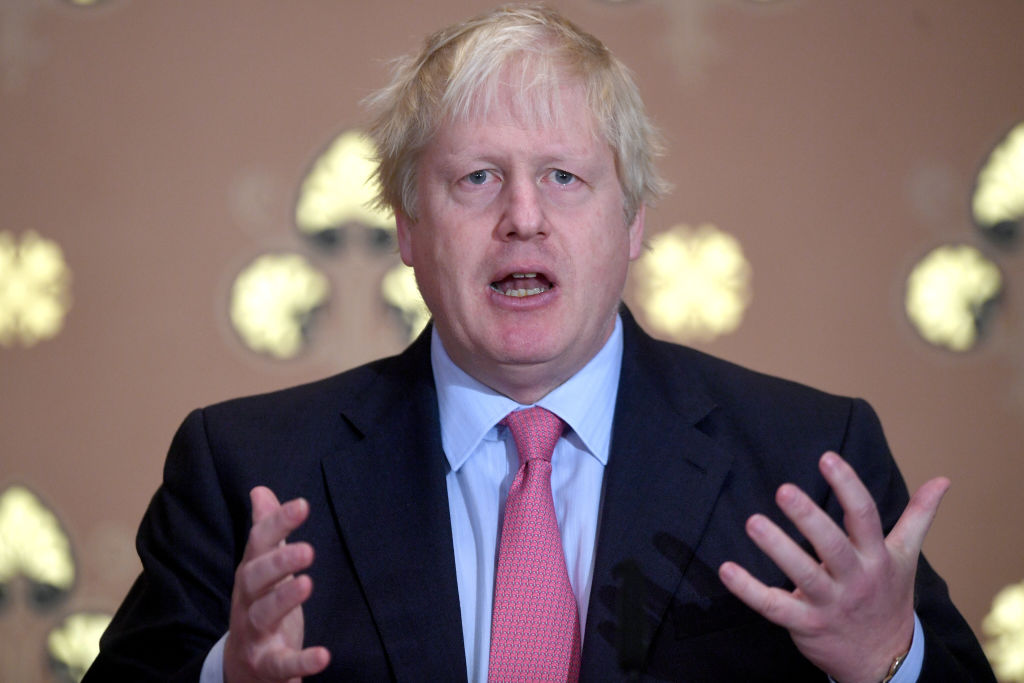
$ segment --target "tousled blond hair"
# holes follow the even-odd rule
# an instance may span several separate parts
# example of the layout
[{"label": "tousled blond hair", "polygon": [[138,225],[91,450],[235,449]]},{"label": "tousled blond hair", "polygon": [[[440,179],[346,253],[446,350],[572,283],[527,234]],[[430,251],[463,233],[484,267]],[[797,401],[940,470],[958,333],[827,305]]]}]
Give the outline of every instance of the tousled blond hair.
[{"label": "tousled blond hair", "polygon": [[540,120],[557,119],[559,81],[566,76],[582,86],[599,136],[612,148],[623,194],[626,223],[631,222],[641,204],[653,202],[667,187],[654,168],[653,159],[660,151],[660,140],[648,117],[630,72],[597,38],[581,30],[553,9],[536,5],[520,6],[508,5],[429,35],[419,53],[396,60],[391,83],[366,100],[375,116],[369,130],[378,150],[377,178],[381,189],[378,204],[416,219],[416,165],[420,154],[442,121],[484,112],[495,103],[501,87],[511,87],[528,108],[526,115]]}]

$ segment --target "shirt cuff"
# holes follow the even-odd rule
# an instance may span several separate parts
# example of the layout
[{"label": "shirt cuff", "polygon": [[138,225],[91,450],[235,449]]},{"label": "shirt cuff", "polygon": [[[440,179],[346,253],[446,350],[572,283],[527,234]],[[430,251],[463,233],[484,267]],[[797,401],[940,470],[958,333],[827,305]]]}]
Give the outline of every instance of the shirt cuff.
[{"label": "shirt cuff", "polygon": [[923,665],[924,647],[924,636],[922,626],[915,611],[914,618],[914,632],[911,647],[906,658],[898,671],[889,683],[915,683],[918,679]]},{"label": "shirt cuff", "polygon": [[223,668],[224,648],[227,632],[212,647],[205,660],[200,674],[199,683],[224,683]]}]

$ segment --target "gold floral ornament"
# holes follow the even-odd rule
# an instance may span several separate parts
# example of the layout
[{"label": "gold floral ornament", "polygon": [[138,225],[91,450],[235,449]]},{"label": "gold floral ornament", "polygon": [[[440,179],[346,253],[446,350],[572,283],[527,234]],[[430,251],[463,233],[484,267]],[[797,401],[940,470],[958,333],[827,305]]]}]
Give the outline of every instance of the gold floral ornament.
[{"label": "gold floral ornament", "polygon": [[972,203],[972,210],[975,221],[979,226],[997,238],[1011,238],[1017,234],[1020,224],[1024,219],[1024,123],[1019,123],[995,148],[979,173]]},{"label": "gold floral ornament", "polygon": [[720,335],[731,333],[739,327],[751,297],[751,268],[737,239],[710,224],[704,224],[694,229],[686,225],[678,225],[651,238],[651,249],[637,263],[639,302],[651,327],[677,339],[709,341]]},{"label": "gold floral ornament", "polygon": [[339,135],[315,162],[310,172],[302,182],[295,215],[296,224],[301,232],[330,243],[337,240],[340,230],[347,224],[358,224],[370,229],[376,243],[387,246],[392,243],[395,229],[393,213],[373,207],[379,185],[373,177],[375,148],[371,140],[361,132],[353,130]]},{"label": "gold floral ornament", "polygon": [[419,292],[415,279],[413,269],[403,264],[399,264],[388,271],[383,278],[381,285],[381,293],[386,303],[398,313],[407,331],[410,340],[415,339],[425,327],[430,318],[430,313]]},{"label": "gold floral ornament", "polygon": [[51,667],[65,678],[75,681],[81,681],[86,671],[98,655],[100,637],[111,621],[111,616],[103,613],[82,612],[69,615],[63,622],[49,633],[47,640],[47,648]]},{"label": "gold floral ornament", "polygon": [[905,308],[909,319],[922,337],[931,344],[959,352],[967,351],[975,345],[1002,287],[1002,276],[999,268],[976,248],[968,245],[944,245],[927,254],[914,268],[908,278],[905,300]]},{"label": "gold floral ornament", "polygon": [[261,255],[243,269],[234,282],[230,297],[230,318],[233,326],[246,346],[252,350],[281,359],[295,358],[305,345],[315,312],[325,304],[329,296],[330,286],[327,277],[302,256],[294,253]]},{"label": "gold floral ornament", "polygon": [[19,575],[25,576],[31,586],[30,597],[35,604],[43,606],[66,594],[72,588],[75,577],[75,569],[68,538],[54,514],[42,504],[32,492],[21,486],[12,486],[0,495],[0,587],[5,588]]},{"label": "gold floral ornament", "polygon": [[1024,683],[1024,581],[1002,589],[994,598],[991,611],[982,622],[982,630],[991,638],[984,645],[985,652],[993,667],[995,673],[999,681]]},{"label": "gold floral ornament", "polygon": [[0,345],[10,347],[17,341],[28,348],[40,341],[54,337],[62,329],[64,318],[70,307],[70,273],[64,260],[62,251],[55,241],[42,238],[32,230],[24,234],[19,243],[10,232],[0,232]]}]

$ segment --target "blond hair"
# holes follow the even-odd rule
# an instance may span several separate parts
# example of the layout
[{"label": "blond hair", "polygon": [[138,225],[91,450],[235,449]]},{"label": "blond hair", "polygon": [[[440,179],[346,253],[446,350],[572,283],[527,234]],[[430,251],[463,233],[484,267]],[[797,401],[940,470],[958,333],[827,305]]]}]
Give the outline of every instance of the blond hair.
[{"label": "blond hair", "polygon": [[366,100],[375,116],[369,130],[378,150],[376,176],[381,188],[378,204],[416,219],[416,164],[420,154],[445,118],[465,117],[490,107],[497,96],[500,74],[518,73],[518,83],[510,84],[530,107],[528,115],[545,119],[558,116],[556,102],[560,76],[567,75],[582,85],[599,134],[613,150],[624,197],[624,213],[629,224],[642,204],[651,202],[663,193],[667,187],[654,168],[653,159],[660,151],[659,137],[649,119],[629,70],[595,37],[581,30],[555,10],[538,5],[520,6],[508,5],[429,35],[420,53],[396,59],[391,83]]}]

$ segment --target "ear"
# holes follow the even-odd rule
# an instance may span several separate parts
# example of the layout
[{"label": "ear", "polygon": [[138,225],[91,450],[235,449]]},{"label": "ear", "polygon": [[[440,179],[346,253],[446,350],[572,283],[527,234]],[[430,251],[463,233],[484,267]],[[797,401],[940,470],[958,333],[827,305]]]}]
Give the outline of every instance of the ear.
[{"label": "ear", "polygon": [[395,215],[397,239],[400,255],[404,264],[411,267],[413,266],[412,247],[412,228],[413,222],[404,212],[396,210]]},{"label": "ear", "polygon": [[645,219],[645,205],[640,203],[632,222],[628,227],[629,237],[629,260],[635,260],[641,255],[643,246]]}]

